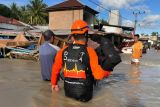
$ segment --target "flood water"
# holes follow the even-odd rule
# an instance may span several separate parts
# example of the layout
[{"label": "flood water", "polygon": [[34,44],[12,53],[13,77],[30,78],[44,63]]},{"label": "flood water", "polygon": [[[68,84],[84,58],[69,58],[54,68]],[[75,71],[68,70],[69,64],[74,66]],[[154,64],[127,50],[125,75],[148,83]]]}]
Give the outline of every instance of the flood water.
[{"label": "flood water", "polygon": [[7,59],[0,59],[0,107],[77,107],[134,107],[160,107],[160,51],[159,53],[154,50],[150,50],[147,54],[143,55],[140,66],[130,65],[130,55],[122,55],[123,62],[116,67],[113,73],[110,77],[98,82],[97,86],[94,89],[94,96],[92,100],[86,103],[79,102],[64,96],[63,83],[61,80],[60,84],[61,90],[57,93],[55,92],[51,93],[50,88],[50,82],[45,82],[41,80],[40,68],[38,62],[22,60],[18,60],[14,59],[13,60]]}]

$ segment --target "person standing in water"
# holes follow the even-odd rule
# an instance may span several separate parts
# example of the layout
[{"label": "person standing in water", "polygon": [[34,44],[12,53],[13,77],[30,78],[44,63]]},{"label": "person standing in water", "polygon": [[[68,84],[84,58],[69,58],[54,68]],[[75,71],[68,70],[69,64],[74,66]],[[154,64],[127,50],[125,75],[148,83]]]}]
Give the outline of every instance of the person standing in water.
[{"label": "person standing in water", "polygon": [[94,49],[89,47],[87,47],[87,41],[88,31],[89,29],[87,23],[81,20],[78,20],[74,22],[71,29],[71,33],[73,42],[73,44],[68,44],[70,45],[63,48],[59,51],[58,52],[55,59],[55,63],[53,65],[52,71],[51,86],[52,92],[53,90],[58,91],[59,89],[59,87],[57,83],[59,74],[61,69],[63,68],[64,76],[64,87],[65,95],[68,97],[73,98],[79,101],[86,102],[92,99],[93,91],[93,87],[94,79],[100,80],[110,75],[110,72],[103,70],[99,64],[98,63],[98,57]]},{"label": "person standing in water", "polygon": [[139,41],[139,34],[135,34],[137,35],[134,35],[134,43],[132,47],[132,57],[131,64],[134,64],[139,65],[140,63],[140,58],[142,57],[142,53],[143,45],[141,41]]},{"label": "person standing in water", "polygon": [[55,34],[50,30],[48,30],[44,32],[43,31],[42,35],[44,38],[45,42],[40,46],[39,51],[40,60],[41,70],[42,79],[46,81],[50,81],[51,79],[52,66],[54,62],[54,59],[58,50],[60,50],[60,48],[56,46],[51,44],[53,42]]}]

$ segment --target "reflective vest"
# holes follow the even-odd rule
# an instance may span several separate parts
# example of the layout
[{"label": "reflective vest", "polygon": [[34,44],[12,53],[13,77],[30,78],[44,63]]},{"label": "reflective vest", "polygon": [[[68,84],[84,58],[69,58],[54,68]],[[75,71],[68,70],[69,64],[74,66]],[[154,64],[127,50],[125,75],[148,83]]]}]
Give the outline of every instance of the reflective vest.
[{"label": "reflective vest", "polygon": [[90,67],[89,63],[89,59],[86,47],[83,45],[79,45],[75,44],[77,45],[71,45],[67,48],[64,50],[63,55],[64,72],[64,77],[72,78],[76,78],[81,79],[79,78],[83,79],[86,79],[86,70],[87,72],[89,65]]},{"label": "reflective vest", "polygon": [[64,75],[64,79],[65,77],[64,84],[65,92],[66,96],[76,98],[74,99],[82,100],[86,101],[92,98],[93,84],[93,78],[92,73],[90,69],[89,57],[88,54],[87,49],[85,45],[76,44],[72,44],[63,51],[63,59],[64,69],[63,67]]}]

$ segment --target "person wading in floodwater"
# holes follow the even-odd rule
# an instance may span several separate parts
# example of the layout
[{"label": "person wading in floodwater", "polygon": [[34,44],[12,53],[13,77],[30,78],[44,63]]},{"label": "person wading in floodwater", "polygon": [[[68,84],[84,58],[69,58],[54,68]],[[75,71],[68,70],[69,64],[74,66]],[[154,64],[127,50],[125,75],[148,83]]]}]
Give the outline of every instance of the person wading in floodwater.
[{"label": "person wading in floodwater", "polygon": [[132,47],[132,57],[131,64],[135,64],[139,65],[140,63],[140,58],[142,57],[142,53],[143,45],[141,41],[139,41],[139,35],[137,34],[135,35],[134,36],[134,43]]},{"label": "person wading in floodwater", "polygon": [[41,71],[42,79],[46,81],[50,81],[51,79],[52,66],[54,62],[54,60],[52,59],[54,59],[56,54],[59,49],[60,51],[60,48],[56,46],[51,44],[53,42],[55,34],[50,30],[48,30],[44,32],[43,31],[42,35],[44,38],[45,42],[40,46],[39,51],[40,59]]},{"label": "person wading in floodwater", "polygon": [[98,58],[96,53],[93,48],[86,47],[88,32],[89,29],[87,23],[81,20],[78,20],[74,22],[71,29],[71,33],[73,42],[73,44],[70,44],[70,45],[63,48],[57,53],[55,60],[55,62],[52,69],[51,88],[53,92],[53,90],[58,91],[59,89],[59,87],[57,83],[59,74],[61,69],[63,68],[64,76],[64,87],[65,95],[68,97],[70,97],[83,102],[87,102],[87,101],[91,100],[93,93],[93,87],[94,79],[100,80],[110,75],[110,72],[103,70],[99,64],[98,63]]}]

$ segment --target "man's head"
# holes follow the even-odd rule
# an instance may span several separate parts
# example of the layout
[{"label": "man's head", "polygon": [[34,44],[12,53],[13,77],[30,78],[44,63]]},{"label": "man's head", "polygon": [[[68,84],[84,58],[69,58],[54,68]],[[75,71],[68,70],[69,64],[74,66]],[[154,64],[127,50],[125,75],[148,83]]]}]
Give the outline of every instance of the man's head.
[{"label": "man's head", "polygon": [[134,35],[134,40],[136,43],[139,39],[139,34],[135,34],[137,35]]},{"label": "man's head", "polygon": [[51,30],[47,30],[41,34],[44,36],[44,40],[47,41],[52,41],[55,35]]},{"label": "man's head", "polygon": [[74,41],[76,40],[77,41],[81,40],[86,42],[87,41],[86,37],[87,38],[89,28],[87,23],[85,21],[81,20],[79,20],[75,21],[72,25],[71,30],[71,36]]}]

